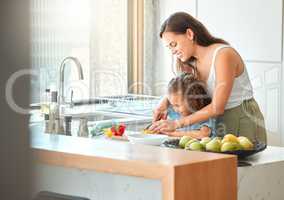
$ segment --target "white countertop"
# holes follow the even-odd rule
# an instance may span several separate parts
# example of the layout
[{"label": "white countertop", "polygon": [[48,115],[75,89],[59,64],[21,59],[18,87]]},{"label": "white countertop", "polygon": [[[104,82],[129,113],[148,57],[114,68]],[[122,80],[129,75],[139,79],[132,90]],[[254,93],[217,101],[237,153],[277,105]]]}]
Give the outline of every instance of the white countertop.
[{"label": "white countertop", "polygon": [[249,157],[244,160],[248,162],[253,166],[266,164],[278,162],[284,162],[284,147],[271,146],[267,146],[267,148],[263,151]]}]

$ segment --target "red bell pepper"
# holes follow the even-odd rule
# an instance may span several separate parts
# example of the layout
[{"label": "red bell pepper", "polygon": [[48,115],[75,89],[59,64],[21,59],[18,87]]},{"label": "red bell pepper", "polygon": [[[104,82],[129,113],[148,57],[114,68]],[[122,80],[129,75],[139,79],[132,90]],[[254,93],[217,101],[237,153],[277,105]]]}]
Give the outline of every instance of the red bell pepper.
[{"label": "red bell pepper", "polygon": [[124,124],[120,124],[118,127],[117,131],[117,135],[120,136],[122,136],[124,134],[126,127]]},{"label": "red bell pepper", "polygon": [[113,134],[113,135],[118,136],[122,136],[124,134],[126,127],[124,124],[121,124],[117,126],[113,126],[112,125],[111,130]]}]

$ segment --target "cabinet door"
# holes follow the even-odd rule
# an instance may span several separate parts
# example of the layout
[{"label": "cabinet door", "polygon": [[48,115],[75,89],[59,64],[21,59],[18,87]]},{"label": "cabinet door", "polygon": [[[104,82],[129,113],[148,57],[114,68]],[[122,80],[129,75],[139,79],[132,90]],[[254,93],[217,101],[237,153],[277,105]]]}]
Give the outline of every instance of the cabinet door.
[{"label": "cabinet door", "polygon": [[281,106],[280,100],[281,96],[281,64],[257,63],[246,63],[248,72],[253,86],[254,92],[254,96],[260,107],[260,108],[264,115],[266,128],[267,129],[269,145],[281,145],[281,132],[280,125],[281,114],[280,110]]},{"label": "cabinet door", "polygon": [[245,60],[256,61],[281,61],[282,31],[282,0],[248,0],[250,1],[244,0],[198,0],[197,16],[207,27],[214,36],[220,37],[226,40],[239,51]]}]

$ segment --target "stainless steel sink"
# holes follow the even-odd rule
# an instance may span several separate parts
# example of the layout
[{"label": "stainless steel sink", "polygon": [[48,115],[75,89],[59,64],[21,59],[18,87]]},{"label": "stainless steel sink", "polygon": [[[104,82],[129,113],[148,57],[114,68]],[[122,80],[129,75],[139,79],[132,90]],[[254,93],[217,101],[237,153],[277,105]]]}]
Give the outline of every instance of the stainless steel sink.
[{"label": "stainless steel sink", "polygon": [[[115,115],[114,115],[110,113],[111,114],[95,113],[85,113],[83,114],[73,114],[69,115],[72,116],[72,120],[79,120],[80,118],[84,118],[91,122],[97,121],[110,120],[114,120],[124,118],[123,116]],[[66,115],[68,115],[67,113]]]},{"label": "stainless steel sink", "polygon": [[[79,123],[81,118],[87,119],[88,123],[88,126],[94,128],[98,126],[98,124],[104,124],[121,123],[126,124],[127,130],[134,131],[142,131],[145,126],[151,122],[152,118],[151,116],[140,115],[125,113],[110,111],[102,110],[103,106],[85,105],[83,106],[76,106],[72,108],[65,108],[62,113],[61,118],[65,116],[72,116],[72,128],[76,134],[76,130],[79,126]],[[32,115],[30,119],[30,123],[34,123],[43,125],[43,118],[39,110],[35,110],[35,112],[31,113]]]},{"label": "stainless steel sink", "polygon": [[[139,131],[143,130],[143,128],[151,122],[151,118],[147,117],[135,116],[128,115],[116,113],[103,113],[100,112],[96,113],[88,113],[72,114],[72,131],[71,131],[73,136],[77,136],[77,135],[80,119],[83,118],[87,119],[88,121],[89,130],[92,130],[93,128],[100,127],[103,125],[111,125],[113,122],[118,123],[122,123],[126,125],[126,129],[129,131]],[[41,120],[36,120],[34,121],[30,121],[30,127],[31,132],[44,132],[44,122]]]},{"label": "stainless steel sink", "polygon": [[71,114],[73,123],[76,123],[80,118],[84,118],[88,120],[88,125],[90,126],[97,127],[99,123],[100,124],[107,124],[118,123],[122,123],[126,125],[126,129],[130,131],[139,131],[143,130],[143,128],[151,122],[152,118],[147,116],[148,117],[144,116],[134,115],[122,113],[108,112],[102,112],[96,111],[98,112],[89,113]]}]

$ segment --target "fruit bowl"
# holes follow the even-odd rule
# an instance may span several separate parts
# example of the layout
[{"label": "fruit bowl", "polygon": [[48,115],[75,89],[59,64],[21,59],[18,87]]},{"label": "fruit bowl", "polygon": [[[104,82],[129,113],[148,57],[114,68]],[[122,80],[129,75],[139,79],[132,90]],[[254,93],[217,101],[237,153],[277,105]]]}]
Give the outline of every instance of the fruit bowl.
[{"label": "fruit bowl", "polygon": [[182,149],[179,145],[179,143],[180,139],[167,139],[169,140],[165,140],[162,144],[161,146],[166,147],[178,149]]},{"label": "fruit bowl", "polygon": [[[238,156],[238,159],[242,159],[257,153],[263,151],[267,146],[266,144],[259,142],[258,143],[254,143],[254,148],[250,150],[238,150],[232,151],[220,152],[212,152],[214,153],[232,154]],[[162,146],[171,148],[182,149],[184,149],[179,146],[179,139],[168,139],[162,143]],[[206,151],[206,150],[203,152],[211,152],[213,151]]]},{"label": "fruit bowl", "polygon": [[242,159],[257,153],[263,151],[265,148],[266,150],[267,145],[265,143],[259,142],[258,143],[254,143],[254,148],[250,150],[241,150],[231,151],[221,152],[219,153],[230,154],[237,155],[239,159]]}]

